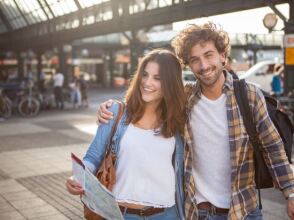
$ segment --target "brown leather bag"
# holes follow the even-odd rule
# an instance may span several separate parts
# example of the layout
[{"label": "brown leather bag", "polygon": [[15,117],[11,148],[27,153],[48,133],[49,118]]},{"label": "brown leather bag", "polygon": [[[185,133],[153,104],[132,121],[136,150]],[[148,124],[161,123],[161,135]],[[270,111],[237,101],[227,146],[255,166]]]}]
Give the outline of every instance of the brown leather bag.
[{"label": "brown leather bag", "polygon": [[[116,158],[116,154],[111,151],[112,147],[112,142],[113,136],[117,128],[119,120],[123,114],[124,108],[124,104],[121,102],[117,101],[119,105],[119,111],[113,126],[111,132],[108,144],[106,150],[104,159],[101,164],[101,165],[96,174],[96,176],[101,183],[108,189],[109,189],[111,192],[116,181],[116,172],[115,168]],[[84,217],[88,220],[102,220],[105,219],[92,211],[85,205],[84,206]]]}]

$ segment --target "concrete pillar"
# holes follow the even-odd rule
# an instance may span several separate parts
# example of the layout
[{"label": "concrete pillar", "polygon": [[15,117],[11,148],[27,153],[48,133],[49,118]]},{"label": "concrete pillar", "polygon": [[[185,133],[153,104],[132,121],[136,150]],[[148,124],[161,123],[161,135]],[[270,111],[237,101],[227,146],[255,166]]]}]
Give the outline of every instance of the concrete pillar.
[{"label": "concrete pillar", "polygon": [[[114,57],[113,52],[111,49],[109,52],[109,56],[108,65],[110,76],[110,84],[112,88],[114,85]],[[107,69],[106,72],[108,72]]]},{"label": "concrete pillar", "polygon": [[40,81],[40,77],[42,70],[42,52],[40,51],[38,51],[36,52],[37,56],[37,82],[39,86]]},{"label": "concrete pillar", "polygon": [[59,68],[60,72],[64,75],[64,86],[67,87],[68,85],[69,80],[67,68],[66,59],[66,55],[63,49],[63,46],[62,46],[58,48]]},{"label": "concrete pillar", "polygon": [[21,51],[17,51],[17,62],[18,78],[19,80],[23,80],[24,78],[24,62],[23,58],[21,54]]}]

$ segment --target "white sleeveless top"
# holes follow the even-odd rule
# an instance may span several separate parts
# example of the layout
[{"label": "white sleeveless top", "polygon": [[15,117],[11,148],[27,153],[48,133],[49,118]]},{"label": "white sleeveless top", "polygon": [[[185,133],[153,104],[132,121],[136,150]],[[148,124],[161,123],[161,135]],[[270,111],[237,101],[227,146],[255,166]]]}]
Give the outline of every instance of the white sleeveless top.
[{"label": "white sleeveless top", "polygon": [[173,153],[175,149],[175,137],[165,138],[161,135],[155,135],[154,130],[147,130],[136,127],[132,124],[130,124],[122,138],[120,144],[120,149],[118,153],[116,176],[116,183],[113,190],[117,202],[125,202],[135,204],[157,207],[172,207],[175,203],[175,175],[172,160]]}]

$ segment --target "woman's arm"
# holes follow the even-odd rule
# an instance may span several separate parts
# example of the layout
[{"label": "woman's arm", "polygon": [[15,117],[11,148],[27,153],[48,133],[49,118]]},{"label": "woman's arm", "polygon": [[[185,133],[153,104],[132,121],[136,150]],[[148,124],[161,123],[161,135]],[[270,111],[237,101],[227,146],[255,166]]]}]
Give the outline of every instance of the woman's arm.
[{"label": "woman's arm", "polygon": [[94,139],[90,145],[83,159],[86,165],[94,174],[100,165],[104,157],[106,149],[107,146],[109,141],[111,130],[113,126],[118,113],[119,107],[120,106],[116,103],[112,103],[114,104],[108,109],[113,113],[113,119],[110,120],[108,124],[100,124],[97,130],[96,135]]}]

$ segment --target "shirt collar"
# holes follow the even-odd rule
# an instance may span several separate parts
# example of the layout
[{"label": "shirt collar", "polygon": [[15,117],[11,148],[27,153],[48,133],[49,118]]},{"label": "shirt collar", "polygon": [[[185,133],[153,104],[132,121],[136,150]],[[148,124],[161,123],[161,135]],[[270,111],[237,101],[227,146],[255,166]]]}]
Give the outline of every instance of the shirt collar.
[{"label": "shirt collar", "polygon": [[[191,110],[194,105],[201,97],[201,89],[200,82],[201,81],[197,80],[195,85],[193,86],[192,87],[192,91],[191,95],[188,99],[188,111]],[[226,94],[228,91],[233,90],[233,78],[231,74],[226,70],[223,70],[223,74],[225,75],[225,81],[222,90],[222,92]]]},{"label": "shirt collar", "polygon": [[[229,90],[233,89],[233,78],[231,74],[226,70],[223,70],[223,74],[225,75],[225,80],[222,90],[224,94],[227,90]],[[201,96],[201,89],[200,82],[198,79],[195,86],[195,94],[199,99]]]}]

